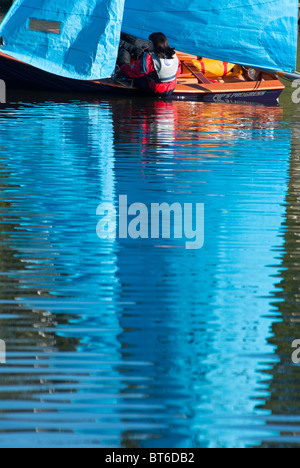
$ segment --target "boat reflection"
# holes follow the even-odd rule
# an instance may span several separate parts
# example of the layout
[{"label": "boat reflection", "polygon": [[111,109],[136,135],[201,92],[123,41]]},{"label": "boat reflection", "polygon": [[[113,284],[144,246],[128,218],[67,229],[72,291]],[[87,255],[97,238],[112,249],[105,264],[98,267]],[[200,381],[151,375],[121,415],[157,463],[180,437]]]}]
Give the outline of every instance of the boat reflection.
[{"label": "boat reflection", "polygon": [[[245,417],[252,417],[256,412],[257,400],[261,399],[262,375],[261,355],[270,355],[274,349],[267,346],[266,340],[273,319],[264,317],[271,312],[270,293],[275,287],[274,274],[277,254],[273,250],[280,246],[278,235],[284,213],[283,205],[290,150],[290,133],[281,127],[282,111],[278,108],[270,109],[266,117],[265,110],[257,107],[206,106],[160,103],[151,112],[141,111],[140,128],[135,134],[144,135],[140,140],[142,159],[131,170],[135,185],[129,190],[129,198],[149,204],[153,202],[206,202],[206,245],[200,252],[189,253],[174,248],[174,243],[165,249],[154,249],[150,255],[143,255],[142,246],[128,242],[118,255],[122,300],[138,302],[128,314],[119,317],[124,332],[119,338],[129,360],[144,359],[154,364],[146,374],[151,382],[144,392],[150,406],[159,400],[162,405],[155,414],[151,409],[151,421],[161,426],[152,432],[156,443],[161,446],[231,446],[237,443],[232,424],[242,424]],[[267,177],[272,178],[269,155],[276,152],[275,172],[282,175],[282,192],[267,182]],[[121,161],[116,165],[118,193],[127,193],[129,185],[122,175],[124,168]],[[116,140],[122,146],[127,130],[119,119],[115,123]],[[124,434],[124,440],[136,438],[130,430]],[[122,393],[133,395],[132,387],[128,386]],[[141,446],[150,447],[153,442],[151,437],[149,443],[143,441]],[[129,271],[127,267],[129,258],[135,258]],[[138,119],[134,108],[129,120]],[[282,144],[284,151],[278,156],[278,145]],[[154,240],[155,247],[162,246]]]}]

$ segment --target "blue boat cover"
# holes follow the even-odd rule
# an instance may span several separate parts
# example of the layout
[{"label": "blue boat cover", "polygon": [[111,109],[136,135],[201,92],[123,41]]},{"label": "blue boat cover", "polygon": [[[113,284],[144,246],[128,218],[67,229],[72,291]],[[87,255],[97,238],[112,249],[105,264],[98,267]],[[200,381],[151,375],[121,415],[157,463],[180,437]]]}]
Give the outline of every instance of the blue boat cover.
[{"label": "blue boat cover", "polygon": [[[70,78],[85,80],[103,78],[110,76],[114,70],[119,43],[124,6],[124,0],[16,0],[0,27],[0,34],[3,38],[5,43],[2,51],[8,55],[51,73]],[[44,20],[41,24],[35,20]]]},{"label": "blue boat cover", "polygon": [[289,72],[296,69],[296,65],[298,30],[298,0],[152,0],[126,0],[123,24],[123,31],[144,38],[148,37],[154,30],[162,32],[167,35],[172,45],[181,51],[209,58],[216,59],[258,68]]},{"label": "blue boat cover", "polygon": [[[168,37],[172,46],[181,51],[206,57],[269,70],[290,72],[296,69],[298,18],[298,0],[215,0],[211,2],[204,0],[33,0],[16,0],[0,27],[0,34],[4,39],[3,52],[9,55],[41,69],[61,76],[85,80],[110,77],[115,67],[121,30],[146,39],[153,32],[163,31]],[[43,20],[41,24],[36,20]]]}]

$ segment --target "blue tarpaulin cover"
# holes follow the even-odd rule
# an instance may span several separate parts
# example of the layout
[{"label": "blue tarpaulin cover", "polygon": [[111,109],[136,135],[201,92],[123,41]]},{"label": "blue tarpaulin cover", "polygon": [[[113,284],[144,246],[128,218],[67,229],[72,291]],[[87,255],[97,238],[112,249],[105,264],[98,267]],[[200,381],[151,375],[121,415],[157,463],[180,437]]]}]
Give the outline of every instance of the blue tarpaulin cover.
[{"label": "blue tarpaulin cover", "polygon": [[[124,0],[16,0],[0,27],[0,34],[4,39],[5,45],[2,50],[6,54],[46,71],[62,76],[77,79],[87,80],[107,77],[111,75],[115,67],[119,43],[124,6]],[[31,30],[32,21],[37,19],[49,22],[50,32]],[[59,33],[51,31],[51,27],[59,27]],[[53,26],[51,22],[61,23]]]},{"label": "blue tarpaulin cover", "polygon": [[[152,32],[164,32],[168,37],[172,46],[181,51],[249,66],[277,71],[290,72],[296,68],[297,40],[298,0],[193,0],[16,0],[0,28],[5,44],[2,50],[9,55],[41,69],[61,76],[84,80],[105,78],[111,75],[115,66],[121,29],[125,32],[147,39]],[[36,20],[43,20],[49,23],[49,31],[36,31]]]},{"label": "blue tarpaulin cover", "polygon": [[155,30],[163,32],[167,35],[172,45],[181,51],[206,57],[259,68],[289,72],[296,69],[297,42],[298,36],[298,0],[151,0],[126,0],[123,24],[123,31],[144,38],[148,38],[149,34]]}]

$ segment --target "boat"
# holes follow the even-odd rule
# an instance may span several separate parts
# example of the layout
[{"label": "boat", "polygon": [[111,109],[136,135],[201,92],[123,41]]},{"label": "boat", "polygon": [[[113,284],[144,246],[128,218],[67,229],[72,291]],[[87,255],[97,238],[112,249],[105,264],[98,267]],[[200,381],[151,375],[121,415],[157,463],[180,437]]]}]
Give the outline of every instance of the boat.
[{"label": "boat", "polygon": [[[222,83],[214,83],[210,81],[197,71],[191,71],[180,75],[174,94],[167,99],[209,102],[246,102],[272,104],[277,101],[285,87],[277,77],[269,73],[261,73],[258,80],[242,82],[228,80]],[[14,89],[22,88],[32,90],[87,93],[132,96],[143,94],[139,89],[111,78],[96,80],[76,80],[53,74],[39,69],[0,52],[0,78],[5,81],[7,88]],[[191,63],[191,56],[187,59],[185,55],[177,53],[184,66]]]},{"label": "boat", "polygon": [[[230,6],[227,0],[215,0],[211,6],[204,0],[195,0],[191,3],[184,0],[173,2],[169,0],[151,1],[151,11],[147,0],[122,0],[16,0],[0,25],[0,79],[5,81],[7,88],[12,88],[102,94],[136,96],[142,92],[129,82],[119,80],[114,74],[121,31],[146,39],[155,30],[163,30],[176,50],[184,68],[174,93],[169,99],[211,102],[248,102],[274,104],[285,87],[278,76],[294,79],[300,77],[295,71],[296,65],[298,30],[298,0],[272,0],[266,9],[265,0],[235,0]],[[214,59],[237,63],[245,67],[244,79],[225,77],[215,80],[208,79],[193,63],[199,55]],[[248,69],[255,70],[252,79]]]}]

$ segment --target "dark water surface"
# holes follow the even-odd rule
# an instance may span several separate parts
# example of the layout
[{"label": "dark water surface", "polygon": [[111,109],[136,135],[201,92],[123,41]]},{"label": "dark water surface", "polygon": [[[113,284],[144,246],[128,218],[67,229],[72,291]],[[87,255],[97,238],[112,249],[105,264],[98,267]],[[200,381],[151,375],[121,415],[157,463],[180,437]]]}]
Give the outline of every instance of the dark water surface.
[{"label": "dark water surface", "polygon": [[[0,108],[0,340],[6,340],[7,364],[0,364],[0,447],[168,447],[300,447],[300,366],[292,363],[292,341],[300,338],[300,109],[291,100],[291,90],[286,90],[279,107],[212,104],[155,102],[151,100],[95,99],[84,97],[10,92],[7,105]],[[117,209],[119,195],[128,195],[128,203],[205,203],[205,243],[203,249],[188,251],[179,240],[100,240],[96,235],[98,205],[103,202],[113,203]]]}]

